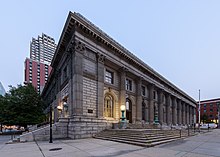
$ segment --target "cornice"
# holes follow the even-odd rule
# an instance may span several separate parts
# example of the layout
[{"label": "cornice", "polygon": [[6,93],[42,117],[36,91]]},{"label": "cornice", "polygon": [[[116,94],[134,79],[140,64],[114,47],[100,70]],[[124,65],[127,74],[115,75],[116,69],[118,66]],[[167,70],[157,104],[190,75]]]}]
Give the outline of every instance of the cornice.
[{"label": "cornice", "polygon": [[111,49],[115,54],[117,54],[126,59],[132,64],[137,66],[151,74],[151,77],[155,78],[159,80],[174,91],[178,92],[179,94],[183,96],[191,102],[196,104],[196,101],[169,81],[137,57],[132,53],[125,48],[96,26],[95,25],[80,14],[73,12],[75,13],[70,12],[68,16],[67,21],[65,25],[58,44],[56,52],[51,65],[55,67],[57,57],[61,51],[65,51],[62,49],[65,49],[69,41],[71,37],[71,31],[75,30],[74,26],[75,27],[76,27],[84,32],[89,35],[97,41],[103,44],[107,47]]}]

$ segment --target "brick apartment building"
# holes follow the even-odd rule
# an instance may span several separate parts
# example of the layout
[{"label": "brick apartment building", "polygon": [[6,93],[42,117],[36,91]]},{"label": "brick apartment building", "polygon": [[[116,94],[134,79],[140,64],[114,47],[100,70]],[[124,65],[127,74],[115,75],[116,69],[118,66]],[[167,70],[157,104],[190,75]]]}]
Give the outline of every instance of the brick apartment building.
[{"label": "brick apartment building", "polygon": [[[220,98],[215,98],[217,99],[212,99],[200,101],[200,117],[201,123],[211,122],[218,123],[219,112]],[[197,104],[197,110],[196,114],[197,118],[197,123],[199,119],[198,107],[199,109],[199,102],[197,102],[198,106]]]},{"label": "brick apartment building", "polygon": [[52,69],[52,68],[50,65],[51,62],[56,48],[55,40],[49,36],[43,33],[42,36],[38,36],[38,38],[37,39],[33,38],[30,44],[30,58],[26,58],[25,63],[25,84],[30,83],[35,87],[39,94],[40,93],[42,92],[49,75]]}]

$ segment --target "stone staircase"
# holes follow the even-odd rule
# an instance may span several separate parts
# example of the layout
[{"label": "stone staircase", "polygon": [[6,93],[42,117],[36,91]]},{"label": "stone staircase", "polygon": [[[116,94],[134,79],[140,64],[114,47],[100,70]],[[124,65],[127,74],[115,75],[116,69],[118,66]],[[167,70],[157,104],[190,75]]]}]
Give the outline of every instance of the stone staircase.
[{"label": "stone staircase", "polygon": [[[188,135],[188,131],[186,130],[169,130],[151,129],[114,129],[110,130],[105,130],[95,135],[94,138],[119,142],[123,143],[136,145],[146,147],[153,147],[153,146],[169,142],[183,138],[187,137]],[[190,135],[194,135],[192,131],[190,131]]]}]

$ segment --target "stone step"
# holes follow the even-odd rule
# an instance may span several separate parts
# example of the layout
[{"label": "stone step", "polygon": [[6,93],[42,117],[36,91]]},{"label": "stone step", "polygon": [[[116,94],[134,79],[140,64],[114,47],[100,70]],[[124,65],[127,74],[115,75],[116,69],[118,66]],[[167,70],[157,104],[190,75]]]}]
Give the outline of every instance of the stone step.
[{"label": "stone step", "polygon": [[141,142],[131,141],[127,141],[119,139],[115,139],[104,137],[95,137],[95,138],[99,139],[112,141],[117,142],[129,144],[140,146],[146,147],[150,147],[152,145],[150,144]]},{"label": "stone step", "polygon": [[174,138],[163,140],[156,141],[152,142],[154,141],[150,142],[146,141],[142,141],[134,140],[136,141],[132,140],[128,140],[116,138],[100,137],[94,137],[98,139],[99,139],[112,141],[117,142],[129,144],[141,146],[146,147],[152,147],[157,145],[166,143],[181,139],[180,137],[176,138]]},{"label": "stone step", "polygon": [[144,143],[151,143],[164,140],[172,139],[176,138],[180,138],[180,136],[175,136],[159,137],[149,138],[145,137],[144,139],[144,137],[134,138],[129,137],[113,136],[108,137],[104,136],[102,136],[100,137],[115,139],[119,139],[127,141],[143,142]]},{"label": "stone step", "polygon": [[131,135],[133,136],[115,134],[111,135],[112,134],[100,134],[97,136],[101,137],[99,136],[104,137],[125,137],[131,139],[138,139],[136,138],[141,139],[149,139],[147,140],[152,139],[162,138],[175,137],[180,137],[180,136],[179,134],[173,135],[174,134],[170,135],[164,135],[166,134],[160,135],[153,135],[149,136],[142,134],[144,135],[139,134],[137,137],[137,135],[135,136]]},{"label": "stone step", "polygon": [[137,145],[147,147],[154,146],[156,145],[165,143],[180,139],[185,137],[188,136],[188,131],[186,130],[182,130],[181,133],[181,138],[180,135],[180,131],[178,130],[165,130],[167,131],[161,130],[141,130],[143,129],[137,130],[131,130],[127,129],[129,130],[106,130],[94,136],[96,137],[93,138],[100,138],[98,139],[108,140],[125,143]]}]

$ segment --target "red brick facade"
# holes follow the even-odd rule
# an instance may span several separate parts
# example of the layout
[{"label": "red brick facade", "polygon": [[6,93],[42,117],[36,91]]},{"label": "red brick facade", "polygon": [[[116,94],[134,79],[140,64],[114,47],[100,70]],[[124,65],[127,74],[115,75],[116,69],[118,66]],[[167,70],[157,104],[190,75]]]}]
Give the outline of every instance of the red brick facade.
[{"label": "red brick facade", "polygon": [[37,93],[41,93],[44,87],[47,80],[52,69],[52,67],[46,64],[35,61],[28,58],[26,58],[25,63],[25,84],[27,83],[31,83],[36,89],[39,92]]},{"label": "red brick facade", "polygon": [[[213,122],[217,123],[218,121],[218,105],[220,105],[220,98],[216,98],[218,99],[212,99],[208,100],[200,101],[200,118],[201,122]],[[199,115],[198,111],[199,107],[199,102],[197,102],[197,110],[196,114],[197,118],[197,123],[199,119]]]}]

